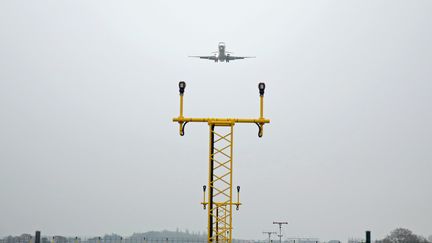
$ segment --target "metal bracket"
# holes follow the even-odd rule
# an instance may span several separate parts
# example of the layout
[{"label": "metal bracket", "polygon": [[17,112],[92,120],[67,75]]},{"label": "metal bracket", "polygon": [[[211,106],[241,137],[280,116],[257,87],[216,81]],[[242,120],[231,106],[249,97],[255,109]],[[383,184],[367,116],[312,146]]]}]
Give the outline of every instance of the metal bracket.
[{"label": "metal bracket", "polygon": [[181,126],[180,136],[184,136],[184,129],[186,125],[188,122],[185,122],[179,125]]},{"label": "metal bracket", "polygon": [[263,132],[262,125],[258,123],[254,123],[258,126],[259,131],[258,132],[258,137],[260,137],[261,138],[263,134]]}]

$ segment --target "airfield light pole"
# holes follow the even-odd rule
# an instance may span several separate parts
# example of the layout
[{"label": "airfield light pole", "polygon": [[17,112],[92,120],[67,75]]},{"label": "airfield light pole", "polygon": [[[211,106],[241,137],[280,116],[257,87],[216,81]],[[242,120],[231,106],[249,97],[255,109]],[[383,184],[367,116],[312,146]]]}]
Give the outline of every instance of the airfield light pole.
[{"label": "airfield light pole", "polygon": [[276,221],[272,223],[274,224],[278,224],[279,226],[279,233],[278,238],[279,236],[279,241],[280,243],[283,241],[281,241],[283,234],[282,236],[282,232],[281,228],[282,230],[282,225],[284,224],[288,224],[288,222],[279,222]]},{"label": "airfield light pole", "polygon": [[268,242],[270,243],[271,241],[271,235],[273,234],[277,234],[277,232],[273,232],[267,231],[269,232],[263,232],[263,234],[268,234]]},{"label": "airfield light pole", "polygon": [[[263,104],[265,85],[263,82],[258,84],[260,99],[260,114],[258,118],[192,118],[183,116],[183,99],[186,83],[183,81],[179,82],[180,102],[180,113],[178,117],[172,119],[179,124],[179,133],[183,137],[185,125],[190,122],[194,122],[207,123],[209,127],[209,164],[208,185],[203,187],[203,191],[204,195],[202,204],[204,209],[207,209],[208,221],[208,243],[217,243],[221,242],[228,243],[232,243],[232,210],[234,204],[237,211],[241,204],[239,198],[240,187],[237,185],[237,202],[233,202],[232,172],[233,172],[233,131],[235,123],[250,123],[258,125],[258,136],[262,137],[264,124],[270,123],[270,119],[265,119],[263,115]],[[208,189],[207,198],[206,202],[206,190]]]}]

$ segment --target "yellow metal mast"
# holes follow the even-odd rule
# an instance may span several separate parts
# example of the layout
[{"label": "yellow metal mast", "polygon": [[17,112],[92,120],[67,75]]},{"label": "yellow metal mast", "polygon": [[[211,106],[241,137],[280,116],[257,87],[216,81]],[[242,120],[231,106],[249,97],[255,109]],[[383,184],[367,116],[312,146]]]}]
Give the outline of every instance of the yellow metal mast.
[{"label": "yellow metal mast", "polygon": [[[173,122],[179,122],[179,134],[183,137],[185,125],[190,122],[203,122],[209,124],[209,172],[208,185],[203,187],[204,195],[202,204],[204,208],[208,210],[208,242],[215,243],[223,242],[232,243],[232,208],[235,204],[237,211],[241,204],[239,198],[240,187],[237,185],[237,202],[233,202],[232,182],[233,162],[233,137],[234,125],[237,123],[254,123],[259,127],[258,136],[262,137],[264,124],[271,122],[263,117],[263,104],[265,84],[260,82],[258,86],[260,95],[260,113],[259,118],[191,118],[183,116],[183,98],[186,82],[179,82],[180,102],[180,114],[177,118],[173,118]],[[206,189],[209,188],[206,202]]]}]

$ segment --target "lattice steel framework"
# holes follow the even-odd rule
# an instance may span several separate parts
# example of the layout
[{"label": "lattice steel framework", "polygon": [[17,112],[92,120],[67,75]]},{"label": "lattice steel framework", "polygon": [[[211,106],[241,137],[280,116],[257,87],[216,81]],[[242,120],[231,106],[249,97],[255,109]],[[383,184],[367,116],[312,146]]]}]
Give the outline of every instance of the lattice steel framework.
[{"label": "lattice steel framework", "polygon": [[[233,204],[238,211],[240,204],[239,198],[240,186],[237,187],[237,202],[233,202],[233,191],[232,187],[233,171],[233,139],[234,125],[237,123],[255,123],[259,129],[258,135],[260,138],[263,134],[263,125],[271,121],[263,117],[263,100],[265,85],[264,83],[259,83],[260,99],[260,117],[256,119],[240,118],[187,118],[183,116],[183,96],[186,85],[184,81],[179,83],[180,97],[180,116],[172,120],[179,123],[179,127],[180,135],[183,136],[185,125],[190,122],[204,122],[209,124],[209,172],[208,185],[203,187],[204,195],[202,204],[205,210],[207,207],[208,217],[208,242],[215,243],[223,242],[228,243],[232,243],[232,212]],[[209,190],[206,198],[206,190],[207,186]]]},{"label": "lattice steel framework", "polygon": [[209,149],[209,183],[208,204],[204,200],[203,205],[208,205],[208,225],[209,238],[209,242],[231,242],[232,238],[231,232],[232,230],[232,204],[239,206],[241,202],[233,203],[232,198],[232,176],[233,162],[232,158],[233,144],[233,133],[234,123],[228,124],[209,123],[210,136]]}]

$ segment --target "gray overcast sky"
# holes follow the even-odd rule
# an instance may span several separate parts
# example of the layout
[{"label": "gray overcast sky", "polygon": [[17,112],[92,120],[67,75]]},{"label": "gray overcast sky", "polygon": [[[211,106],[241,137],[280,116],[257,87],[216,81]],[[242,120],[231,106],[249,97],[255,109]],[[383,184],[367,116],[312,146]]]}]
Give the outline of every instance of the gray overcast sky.
[{"label": "gray overcast sky", "polygon": [[[204,124],[189,124],[184,137],[178,136],[178,126],[170,121],[178,112],[178,80],[186,80],[185,111],[187,116],[258,117],[258,82],[266,81],[265,115],[273,122],[265,128],[264,138],[258,139],[256,126],[240,124],[235,126],[234,185],[241,185],[243,206],[234,216],[234,236],[240,238],[264,238],[262,230],[275,230],[272,220],[287,220],[290,224],[283,229],[286,236],[345,240],[349,237],[362,237],[365,230],[372,230],[374,238],[381,238],[397,227],[406,227],[419,234],[432,235],[432,95],[432,27],[432,1],[170,1],[24,1],[2,0],[0,7],[0,236],[42,230],[43,234],[92,235],[114,232],[122,234],[176,228],[202,231],[206,230],[206,213],[200,206],[202,185],[207,182],[208,127]],[[188,58],[187,55],[206,55],[215,50],[219,41],[225,41],[228,49],[239,55],[254,55],[258,58],[224,63]]]}]

